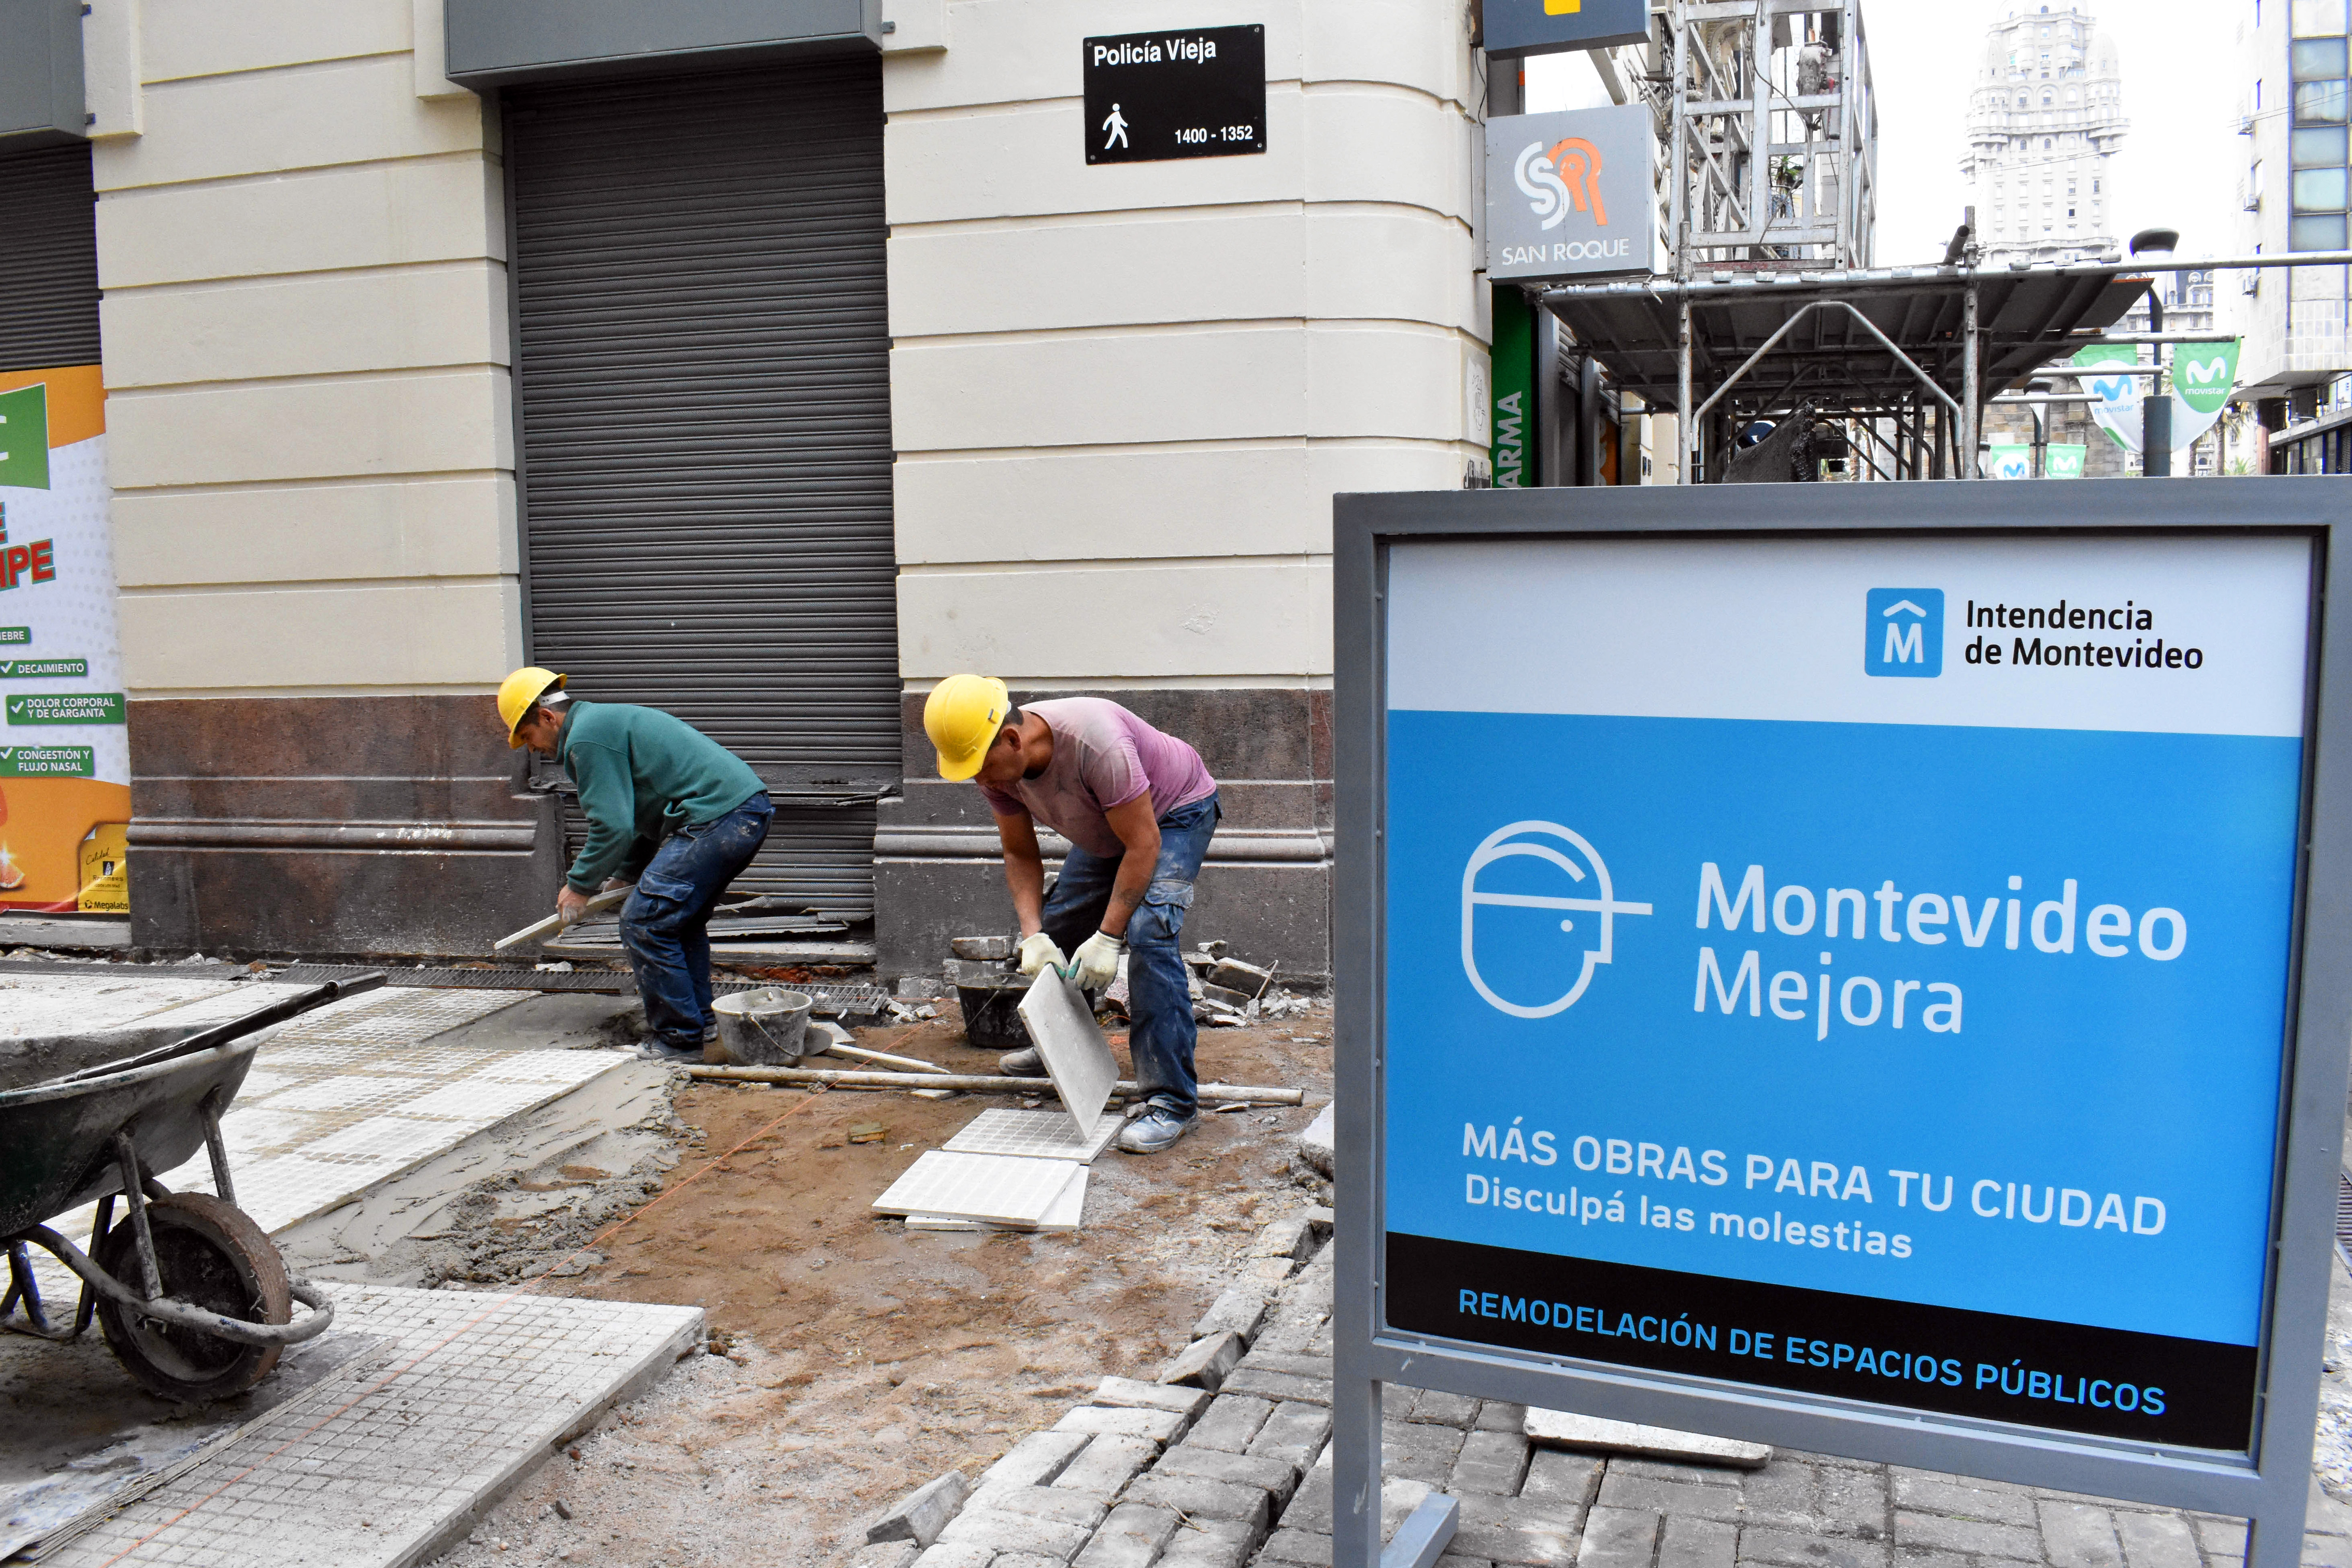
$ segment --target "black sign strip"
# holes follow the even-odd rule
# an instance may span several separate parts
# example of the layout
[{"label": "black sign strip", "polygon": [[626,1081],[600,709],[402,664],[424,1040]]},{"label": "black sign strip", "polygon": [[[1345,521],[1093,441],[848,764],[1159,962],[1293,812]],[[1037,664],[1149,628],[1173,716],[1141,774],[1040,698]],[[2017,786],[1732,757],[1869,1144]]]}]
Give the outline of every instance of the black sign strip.
[{"label": "black sign strip", "polygon": [[1265,49],[1263,25],[1202,27],[1083,38],[1083,85],[1087,163],[1094,164],[1242,155],[1266,152]]},{"label": "black sign strip", "polygon": [[1512,1350],[1527,1351],[2051,1429],[2242,1454],[2251,1450],[2259,1352],[2249,1347],[1732,1279],[1392,1233],[1386,1237],[1387,1322],[1395,1329]]}]

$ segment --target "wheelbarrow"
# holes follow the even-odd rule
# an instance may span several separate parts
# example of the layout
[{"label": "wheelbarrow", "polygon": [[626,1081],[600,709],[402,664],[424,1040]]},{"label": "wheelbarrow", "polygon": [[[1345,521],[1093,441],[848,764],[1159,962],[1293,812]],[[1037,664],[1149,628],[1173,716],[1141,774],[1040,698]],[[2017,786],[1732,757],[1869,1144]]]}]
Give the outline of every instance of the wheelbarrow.
[{"label": "wheelbarrow", "polygon": [[[59,1342],[78,1338],[96,1315],[111,1352],[145,1389],[174,1402],[201,1405],[250,1389],[274,1367],[283,1348],[322,1333],[334,1315],[325,1293],[289,1275],[275,1245],[236,1205],[220,1121],[245,1079],[263,1029],[333,1001],[383,985],[378,973],[310,988],[244,1016],[202,1031],[138,1026],[90,1034],[0,1041],[0,1247],[5,1247],[10,1278],[0,1300],[0,1328]],[[43,1247],[82,1280],[71,1322],[52,1322],[32,1268],[28,1246]],[[167,1190],[152,1173],[175,1169],[202,1147],[208,1151],[216,1195]],[[96,1200],[88,1254],[43,1222]],[[309,1309],[299,1323],[291,1317],[294,1301]],[[118,1196],[126,1213],[114,1221]]]}]

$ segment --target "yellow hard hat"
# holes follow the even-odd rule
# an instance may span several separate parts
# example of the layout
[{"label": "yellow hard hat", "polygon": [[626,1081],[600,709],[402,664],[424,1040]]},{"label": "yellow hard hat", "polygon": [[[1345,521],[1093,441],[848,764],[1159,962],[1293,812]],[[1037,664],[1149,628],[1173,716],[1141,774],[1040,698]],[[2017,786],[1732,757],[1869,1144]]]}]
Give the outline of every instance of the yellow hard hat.
[{"label": "yellow hard hat", "polygon": [[499,715],[508,729],[509,749],[520,749],[523,743],[517,732],[519,724],[549,689],[564,688],[566,676],[536,667],[527,667],[512,672],[501,682],[497,698]]},{"label": "yellow hard hat", "polygon": [[950,782],[973,778],[1003,727],[1011,707],[1007,688],[1000,679],[971,674],[955,674],[940,682],[928,696],[924,711],[924,729],[938,752],[940,776]]}]

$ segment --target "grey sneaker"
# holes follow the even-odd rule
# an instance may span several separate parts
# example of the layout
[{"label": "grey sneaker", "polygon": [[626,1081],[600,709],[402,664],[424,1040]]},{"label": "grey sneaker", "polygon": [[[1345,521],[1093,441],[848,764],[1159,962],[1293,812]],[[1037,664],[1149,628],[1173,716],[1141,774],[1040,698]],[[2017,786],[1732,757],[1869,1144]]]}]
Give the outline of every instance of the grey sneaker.
[{"label": "grey sneaker", "polygon": [[1037,1049],[1033,1047],[1003,1054],[998,1059],[999,1073],[1006,1076],[1042,1078],[1048,1076],[1046,1068]]},{"label": "grey sneaker", "polygon": [[647,1037],[637,1044],[638,1055],[646,1059],[673,1063],[702,1063],[705,1058],[700,1043],[690,1046],[677,1045],[656,1036]]},{"label": "grey sneaker", "polygon": [[719,1032],[718,1025],[714,1024],[704,1027],[701,1036],[701,1042],[706,1047],[719,1040]]},{"label": "grey sneaker", "polygon": [[1139,1116],[1130,1121],[1118,1135],[1118,1145],[1123,1152],[1139,1154],[1157,1153],[1172,1146],[1198,1123],[1199,1116],[1181,1117],[1162,1106],[1151,1105]]}]

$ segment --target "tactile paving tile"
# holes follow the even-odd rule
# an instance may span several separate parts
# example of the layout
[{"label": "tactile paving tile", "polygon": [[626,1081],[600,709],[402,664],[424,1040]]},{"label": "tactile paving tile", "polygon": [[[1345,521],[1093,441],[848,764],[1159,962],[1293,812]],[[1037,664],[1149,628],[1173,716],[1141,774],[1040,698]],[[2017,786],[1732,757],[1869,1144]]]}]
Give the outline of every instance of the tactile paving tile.
[{"label": "tactile paving tile", "polygon": [[477,1074],[405,1102],[399,1107],[399,1116],[480,1121],[485,1125],[536,1105],[550,1098],[557,1086],[542,1081],[502,1081]]},{"label": "tactile paving tile", "polygon": [[1089,1173],[1081,1165],[1077,1174],[1034,1226],[1005,1225],[933,1215],[908,1215],[905,1220],[907,1229],[971,1232],[1023,1231],[1057,1232],[1073,1231],[1082,1228],[1084,1202]]},{"label": "tactile paving tile", "polygon": [[1108,1147],[1124,1124],[1124,1117],[1114,1112],[1098,1117],[1091,1135],[1082,1141],[1076,1136],[1069,1116],[1062,1110],[985,1110],[941,1146],[950,1152],[1066,1159],[1090,1163]]},{"label": "tactile paving tile", "polygon": [[240,1092],[236,1103],[240,1110],[251,1102],[273,1111],[334,1111],[382,1110],[418,1096],[420,1087],[415,1078],[341,1073],[306,1079],[270,1093],[257,1095],[247,1089]]},{"label": "tactile paving tile", "polygon": [[453,1123],[444,1120],[423,1120],[402,1115],[377,1115],[303,1146],[299,1152],[309,1160],[405,1168],[452,1144]]},{"label": "tactile paving tile", "polygon": [[926,1152],[871,1206],[879,1213],[983,1220],[1001,1225],[1034,1227],[1044,1219],[1073,1180],[1083,1180],[1087,1167],[1071,1161],[929,1152]]},{"label": "tactile paving tile", "polygon": [[117,977],[105,973],[105,966],[92,965],[89,972],[68,974],[11,974],[0,979],[0,1037],[46,1036],[70,1032],[93,1032],[123,1026],[165,1010],[236,992],[241,984],[217,978]]},{"label": "tactile paving tile", "polygon": [[334,1003],[299,1017],[286,1025],[276,1038],[284,1044],[335,1043],[406,1046],[518,1005],[529,998],[530,993],[446,991],[410,987],[386,987]]},{"label": "tactile paving tile", "polygon": [[192,1031],[233,1022],[299,994],[307,987],[266,982],[242,982],[228,985],[215,994],[173,1005],[139,1018],[142,1026],[186,1027]]},{"label": "tactile paving tile", "polygon": [[541,1047],[506,1054],[481,1068],[474,1076],[481,1080],[522,1083],[572,1083],[581,1080],[583,1071],[589,1076],[604,1069],[595,1064],[603,1052],[559,1047]]},{"label": "tactile paving tile", "polygon": [[63,1546],[46,1563],[84,1568],[122,1562],[184,1564],[191,1568],[295,1568],[295,1564],[368,1568],[418,1562],[447,1545],[481,1504],[541,1459],[550,1445],[646,1376],[658,1373],[702,1333],[702,1311],[693,1307],[329,1285],[339,1315],[331,1333],[375,1336],[392,1355],[368,1354],[338,1389],[268,1416],[203,1462]]}]

